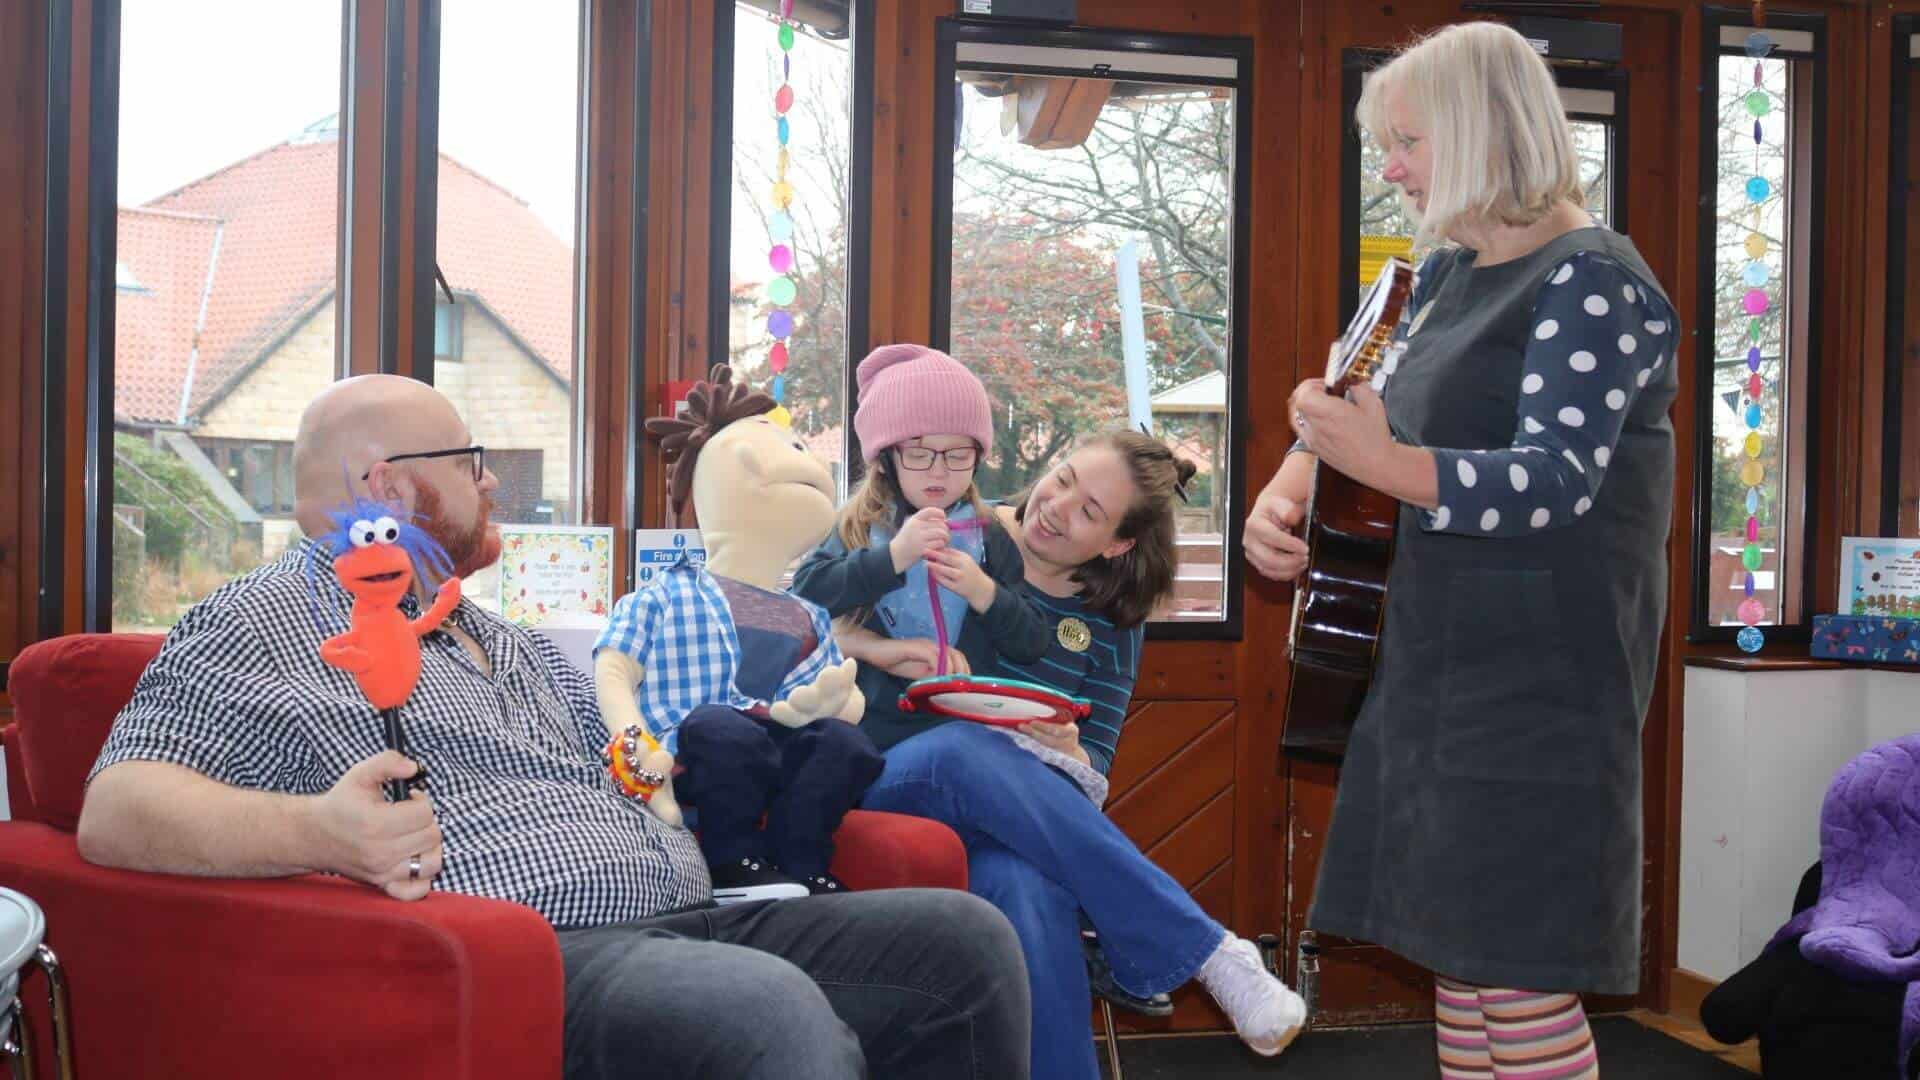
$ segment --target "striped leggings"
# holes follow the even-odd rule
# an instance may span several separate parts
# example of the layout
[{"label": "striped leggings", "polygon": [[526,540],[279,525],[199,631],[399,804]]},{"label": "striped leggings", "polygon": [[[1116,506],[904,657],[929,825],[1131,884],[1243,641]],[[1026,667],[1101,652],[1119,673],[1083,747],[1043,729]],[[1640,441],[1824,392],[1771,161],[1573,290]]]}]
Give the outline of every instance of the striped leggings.
[{"label": "striped leggings", "polygon": [[1577,995],[1529,992],[1477,987],[1441,977],[1436,978],[1436,1033],[1440,1072],[1442,1080],[1595,1080],[1599,1075],[1598,1061],[1586,1016]]}]

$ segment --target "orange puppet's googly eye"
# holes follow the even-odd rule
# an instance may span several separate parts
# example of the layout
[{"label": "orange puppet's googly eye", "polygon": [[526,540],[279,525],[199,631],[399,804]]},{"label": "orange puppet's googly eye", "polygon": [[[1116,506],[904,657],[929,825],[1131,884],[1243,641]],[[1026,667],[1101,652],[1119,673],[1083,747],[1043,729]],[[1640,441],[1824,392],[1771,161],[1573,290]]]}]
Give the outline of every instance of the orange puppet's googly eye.
[{"label": "orange puppet's googly eye", "polygon": [[363,519],[354,522],[347,532],[351,543],[357,548],[365,548],[376,541],[377,524]]},{"label": "orange puppet's googly eye", "polygon": [[383,516],[372,523],[371,528],[375,542],[382,544],[390,545],[398,541],[400,531],[398,523],[391,517]]}]

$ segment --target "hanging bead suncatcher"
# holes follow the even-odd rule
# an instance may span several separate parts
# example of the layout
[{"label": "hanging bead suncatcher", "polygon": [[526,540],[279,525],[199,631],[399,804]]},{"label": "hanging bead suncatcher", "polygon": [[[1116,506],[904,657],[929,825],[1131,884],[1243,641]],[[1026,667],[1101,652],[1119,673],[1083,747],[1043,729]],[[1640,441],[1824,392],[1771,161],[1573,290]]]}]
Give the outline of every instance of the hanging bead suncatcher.
[{"label": "hanging bead suncatcher", "polygon": [[[1736,638],[1739,648],[1748,653],[1758,653],[1765,640],[1759,625],[1766,617],[1765,605],[1756,596],[1756,574],[1763,563],[1760,535],[1761,486],[1766,472],[1761,463],[1763,410],[1760,399],[1765,390],[1760,344],[1765,326],[1763,321],[1775,307],[1766,288],[1773,276],[1764,259],[1769,246],[1762,229],[1762,206],[1771,193],[1771,185],[1761,173],[1762,118],[1770,112],[1771,100],[1763,85],[1764,61],[1775,45],[1764,29],[1757,29],[1745,39],[1745,54],[1753,60],[1753,85],[1744,98],[1744,106],[1753,119],[1754,165],[1744,190],[1749,203],[1749,235],[1744,246],[1749,257],[1741,277],[1748,289],[1741,305],[1747,316],[1747,377],[1742,418],[1747,431],[1741,447],[1746,459],[1739,476],[1746,489],[1745,504],[1747,515],[1742,561],[1744,569],[1744,596],[1735,613],[1743,625]],[[1755,26],[1764,26],[1764,3],[1754,4]]]},{"label": "hanging bead suncatcher", "polygon": [[796,99],[791,80],[795,25],[792,18],[793,0],[781,0],[778,36],[782,80],[773,98],[777,145],[774,182],[771,189],[772,212],[768,218],[770,247],[767,261],[775,276],[766,284],[765,297],[771,309],[767,319],[767,333],[773,341],[768,353],[768,365],[773,375],[769,392],[776,403],[784,406],[785,376],[790,357],[788,342],[794,329],[792,307],[798,294],[794,278],[797,265],[793,244],[794,222],[790,212],[795,193],[788,176],[791,126],[788,116]]}]

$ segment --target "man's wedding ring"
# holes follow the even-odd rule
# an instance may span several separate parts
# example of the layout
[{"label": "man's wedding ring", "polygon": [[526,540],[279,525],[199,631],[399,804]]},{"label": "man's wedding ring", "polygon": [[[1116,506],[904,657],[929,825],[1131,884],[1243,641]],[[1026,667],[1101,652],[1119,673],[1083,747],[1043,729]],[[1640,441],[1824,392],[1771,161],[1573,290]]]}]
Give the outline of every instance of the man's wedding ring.
[{"label": "man's wedding ring", "polygon": [[421,858],[419,854],[413,854],[408,861],[408,875],[410,881],[417,881],[421,878],[422,867]]}]

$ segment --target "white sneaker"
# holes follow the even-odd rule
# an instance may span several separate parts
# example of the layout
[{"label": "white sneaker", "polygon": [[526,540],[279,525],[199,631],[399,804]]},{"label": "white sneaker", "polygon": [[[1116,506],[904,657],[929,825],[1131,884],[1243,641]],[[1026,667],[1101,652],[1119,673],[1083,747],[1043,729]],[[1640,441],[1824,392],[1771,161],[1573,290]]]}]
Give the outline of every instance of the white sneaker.
[{"label": "white sneaker", "polygon": [[1267,970],[1254,943],[1230,933],[1203,965],[1196,977],[1231,1019],[1241,1040],[1262,1056],[1275,1056],[1290,1044],[1304,1025],[1306,1011],[1303,999]]}]

